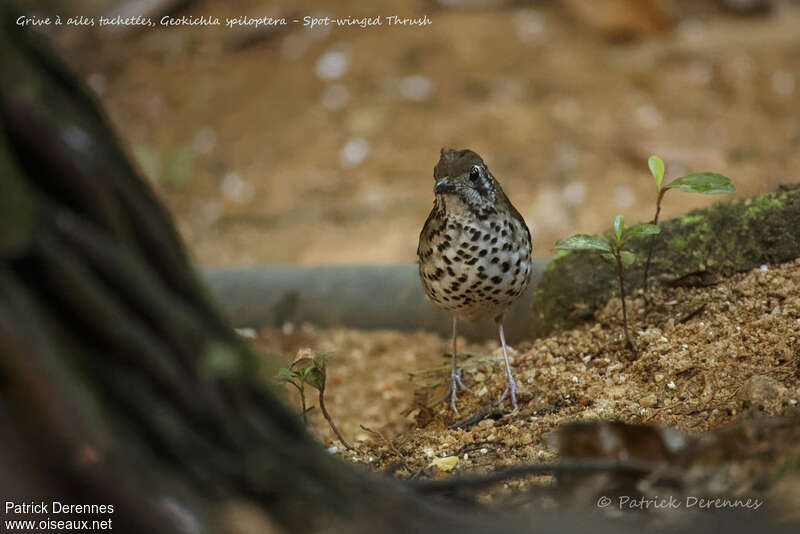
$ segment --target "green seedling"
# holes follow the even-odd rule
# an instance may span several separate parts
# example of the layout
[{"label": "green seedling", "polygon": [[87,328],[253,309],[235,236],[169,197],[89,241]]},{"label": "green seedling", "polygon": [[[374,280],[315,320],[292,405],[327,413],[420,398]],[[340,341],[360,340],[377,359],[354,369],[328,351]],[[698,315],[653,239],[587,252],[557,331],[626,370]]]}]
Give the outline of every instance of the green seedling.
[{"label": "green seedling", "polygon": [[[662,186],[665,168],[662,160],[657,156],[653,155],[648,160],[648,166],[656,184],[657,194],[656,209],[652,224],[657,226],[663,198],[667,191],[674,189],[686,192],[705,194],[723,194],[734,193],[736,189],[731,180],[726,176],[715,173],[692,173],[676,179]],[[648,275],[656,239],[655,234],[650,241],[643,277],[643,286],[646,292],[648,285]]]},{"label": "green seedling", "polygon": [[289,368],[281,368],[276,375],[277,381],[291,384],[298,389],[301,399],[303,422],[307,424],[307,412],[305,396],[305,385],[307,384],[318,390],[320,410],[336,436],[346,448],[353,449],[343,437],[334,423],[325,406],[324,399],[326,380],[326,370],[327,362],[332,355],[324,352],[315,352],[313,358],[306,356],[300,357],[293,362]]},{"label": "green seedling", "polygon": [[626,241],[633,236],[654,235],[659,233],[660,229],[657,225],[645,223],[626,228],[623,215],[617,215],[613,223],[614,229],[613,237],[609,240],[598,237],[580,234],[559,240],[554,247],[559,250],[578,251],[583,250],[600,252],[604,259],[615,266],[619,287],[619,294],[621,302],[623,315],[623,328],[627,347],[635,352],[635,348],[633,344],[629,333],[625,295],[625,269],[635,262],[634,254],[622,248]]}]

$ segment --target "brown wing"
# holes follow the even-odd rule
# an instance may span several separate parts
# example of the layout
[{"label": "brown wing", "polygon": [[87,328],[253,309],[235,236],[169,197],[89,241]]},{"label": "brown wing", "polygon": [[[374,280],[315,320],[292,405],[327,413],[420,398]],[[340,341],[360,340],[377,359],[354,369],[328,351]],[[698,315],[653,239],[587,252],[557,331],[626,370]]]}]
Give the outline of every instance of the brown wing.
[{"label": "brown wing", "polygon": [[531,233],[524,219],[517,209],[513,205],[503,191],[499,184],[495,179],[495,184],[498,194],[497,204],[503,204],[507,207],[508,211],[514,219],[521,223],[522,226],[527,234],[528,240],[531,245],[531,250],[533,247],[533,243]]}]

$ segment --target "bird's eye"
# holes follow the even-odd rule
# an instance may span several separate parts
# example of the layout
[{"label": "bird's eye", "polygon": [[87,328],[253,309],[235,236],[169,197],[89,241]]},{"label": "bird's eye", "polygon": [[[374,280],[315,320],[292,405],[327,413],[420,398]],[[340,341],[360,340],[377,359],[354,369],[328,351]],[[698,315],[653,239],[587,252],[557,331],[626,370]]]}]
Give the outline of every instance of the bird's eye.
[{"label": "bird's eye", "polygon": [[473,181],[477,181],[480,177],[480,167],[477,165],[475,165],[471,168],[470,173],[470,179]]}]

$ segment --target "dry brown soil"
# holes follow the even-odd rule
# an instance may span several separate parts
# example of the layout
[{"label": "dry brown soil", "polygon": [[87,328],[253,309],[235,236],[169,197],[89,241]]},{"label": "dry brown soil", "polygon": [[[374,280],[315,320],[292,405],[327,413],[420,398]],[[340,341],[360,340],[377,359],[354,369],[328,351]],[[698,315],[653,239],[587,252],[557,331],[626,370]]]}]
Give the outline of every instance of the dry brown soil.
[{"label": "dry brown soil", "polygon": [[[268,3],[258,0],[223,2],[196,0],[186,14],[211,16],[328,14],[333,16],[428,15],[434,24],[424,27],[337,28],[312,32],[294,24],[247,48],[236,48],[237,32],[223,28],[173,27],[119,35],[68,27],[58,37],[68,59],[96,91],[130,150],[167,203],[198,262],[209,267],[274,263],[390,263],[414,261],[418,234],[432,203],[432,169],[441,147],[473,148],[484,158],[534,232],[534,254],[549,257],[555,240],[576,233],[593,233],[606,229],[618,212],[633,222],[652,218],[655,191],[645,162],[653,152],[665,159],[669,177],[691,171],[716,171],[731,176],[741,197],[774,190],[779,183],[796,182],[800,160],[797,97],[800,86],[800,55],[797,50],[800,3],[790,0],[776,0],[773,14],[745,17],[723,12],[716,1],[661,1],[675,8],[675,24],[631,42],[611,42],[570,8],[582,2],[464,1],[461,8],[440,8],[441,2],[326,0]],[[666,200],[663,217],[672,217],[716,199],[700,195],[677,194]],[[321,79],[316,69],[328,52],[344,59],[344,70],[334,79]],[[342,160],[345,145],[361,137],[370,148],[358,165]],[[609,17],[635,18],[636,14],[611,11]],[[598,2],[602,9],[627,2]],[[79,2],[85,14],[92,2]]]},{"label": "dry brown soil", "polygon": [[[444,393],[448,367],[448,341],[427,333],[367,332],[344,329],[318,330],[308,325],[288,331],[263,330],[257,342],[260,348],[272,353],[283,351],[288,362],[300,346],[336,352],[329,365],[327,406],[346,438],[354,444],[355,450],[347,451],[337,441],[316,408],[309,413],[311,431],[347,459],[380,471],[391,467],[396,476],[410,477],[440,458],[457,456],[454,473],[491,470],[506,465],[554,460],[558,453],[546,436],[562,423],[599,419],[665,425],[691,433],[705,432],[757,414],[794,414],[800,394],[800,260],[737,274],[715,286],[698,288],[657,288],[648,307],[640,294],[629,302],[638,355],[634,357],[622,344],[619,299],[611,300],[592,323],[514,347],[512,367],[523,390],[519,411],[494,419],[488,418],[465,430],[447,428],[498,398],[505,382],[498,343],[464,346],[464,381],[476,394],[462,393],[458,403],[460,418],[444,404],[430,403]],[[300,406],[294,393],[287,399],[293,407]]]}]

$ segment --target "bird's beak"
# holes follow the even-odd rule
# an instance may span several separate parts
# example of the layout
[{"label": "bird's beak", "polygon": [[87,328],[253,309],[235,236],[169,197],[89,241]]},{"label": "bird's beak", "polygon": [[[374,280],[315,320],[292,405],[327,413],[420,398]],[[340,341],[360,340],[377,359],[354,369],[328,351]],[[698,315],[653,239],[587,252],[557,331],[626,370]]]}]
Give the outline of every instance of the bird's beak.
[{"label": "bird's beak", "polygon": [[455,188],[449,180],[449,176],[445,176],[437,181],[434,187],[434,193],[438,195],[439,194],[446,194],[455,192]]}]

